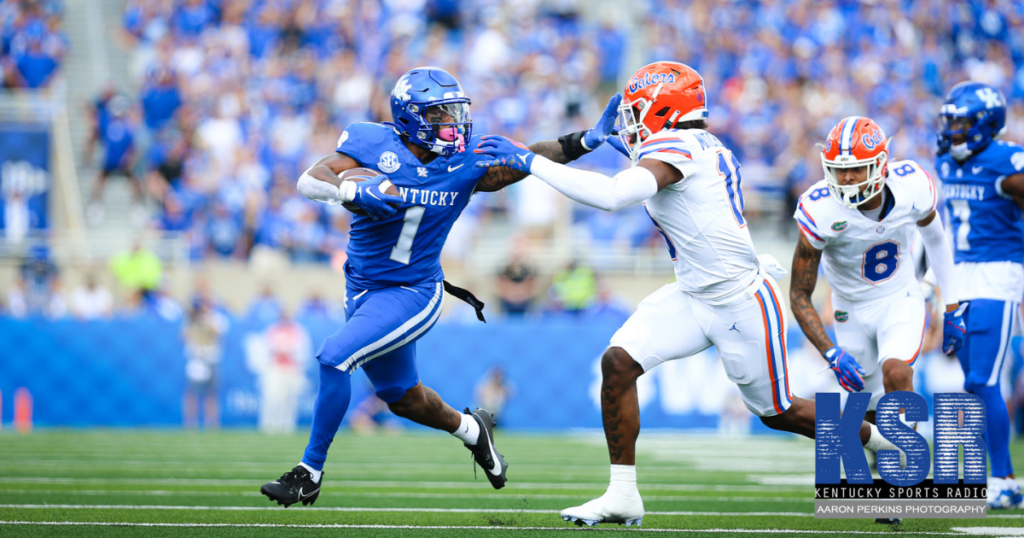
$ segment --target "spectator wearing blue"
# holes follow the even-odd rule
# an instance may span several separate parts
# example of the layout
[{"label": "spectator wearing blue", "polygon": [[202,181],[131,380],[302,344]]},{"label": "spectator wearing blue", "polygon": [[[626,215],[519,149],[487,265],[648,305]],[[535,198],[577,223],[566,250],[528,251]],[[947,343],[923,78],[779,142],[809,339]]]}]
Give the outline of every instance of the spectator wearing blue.
[{"label": "spectator wearing blue", "polygon": [[241,246],[244,235],[243,223],[239,215],[231,212],[223,202],[218,200],[213,205],[213,211],[206,223],[206,234],[209,239],[209,247],[212,254],[217,257],[224,258],[236,257],[242,250]]},{"label": "spectator wearing blue", "polygon": [[102,197],[107,180],[112,176],[122,176],[128,181],[132,189],[135,206],[132,211],[134,220],[145,219],[145,214],[141,207],[143,200],[143,193],[141,184],[135,176],[132,170],[134,155],[134,128],[130,115],[130,101],[124,95],[116,95],[107,101],[97,101],[94,113],[94,126],[87,147],[92,148],[97,140],[103,145],[99,174],[94,184],[87,215],[92,224],[98,223],[103,217]]},{"label": "spectator wearing blue", "polygon": [[198,37],[203,30],[217,22],[218,15],[208,0],[186,0],[175,10],[174,21],[174,28],[178,36],[183,37]]},{"label": "spectator wearing blue", "polygon": [[335,322],[336,323],[344,320],[343,312],[338,305],[325,299],[320,291],[315,290],[310,293],[308,298],[301,304],[296,312],[295,319],[301,323],[321,321]]},{"label": "spectator wearing blue", "polygon": [[172,191],[167,191],[163,197],[163,205],[161,213],[156,224],[157,229],[170,232],[184,232],[190,229],[192,225],[190,213],[184,205],[178,195]]},{"label": "spectator wearing blue", "polygon": [[182,104],[181,97],[176,78],[172,70],[166,67],[160,67],[147,80],[146,84],[141,91],[141,98],[143,117],[146,127],[152,131],[158,131],[168,124]]},{"label": "spectator wearing blue", "polygon": [[20,86],[27,88],[40,88],[46,86],[56,71],[60,60],[60,52],[48,43],[46,28],[43,20],[35,19],[28,24],[23,33],[12,40],[12,54],[17,70]]},{"label": "spectator wearing blue", "polygon": [[262,290],[259,296],[256,297],[250,305],[246,317],[250,320],[261,324],[268,325],[276,321],[281,317],[283,310],[281,303],[269,285],[265,285]]}]

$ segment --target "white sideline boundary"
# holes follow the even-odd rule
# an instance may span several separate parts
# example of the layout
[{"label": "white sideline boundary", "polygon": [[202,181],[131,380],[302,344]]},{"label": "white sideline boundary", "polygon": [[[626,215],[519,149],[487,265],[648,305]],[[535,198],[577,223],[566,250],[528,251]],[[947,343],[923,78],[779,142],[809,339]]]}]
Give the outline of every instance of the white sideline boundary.
[{"label": "white sideline boundary", "polygon": [[[198,506],[176,505],[101,505],[63,504],[0,504],[0,509],[68,509],[123,510],[220,511],[283,511],[287,509],[280,506]],[[500,509],[478,508],[441,508],[359,507],[303,507],[302,512],[357,512],[410,513],[478,513],[559,514],[560,510],[538,509]],[[814,513],[806,512],[715,512],[693,511],[647,511],[644,515],[683,516],[777,516],[814,517]]]},{"label": "white sideline boundary", "polygon": [[[81,522],[59,521],[0,521],[0,525],[67,526],[201,528],[301,528],[324,529],[370,529],[393,530],[471,530],[591,532],[595,531],[612,532],[622,531],[627,532],[683,533],[700,534],[723,534],[721,533],[804,535],[893,535],[891,531],[849,531],[827,530],[765,529],[663,529],[635,527],[626,530],[613,527],[530,527],[495,526],[439,526],[397,525],[311,524],[240,524],[218,523],[145,523],[123,522]],[[966,536],[957,532],[918,532],[913,535],[946,536]]]},{"label": "white sideline boundary", "polygon": [[[203,511],[283,511],[287,509],[280,506],[227,506],[143,505],[33,504],[0,504],[0,509],[84,509],[107,510],[161,510],[184,511],[190,510]],[[411,513],[505,513],[538,514],[560,514],[559,510],[535,509],[450,508],[386,507],[302,507],[301,512],[370,512]],[[812,512],[726,512],[704,511],[646,511],[644,515],[677,516],[722,516],[726,517],[747,516],[763,516],[814,517]],[[1023,514],[989,514],[987,518],[1006,519],[1024,519]]]},{"label": "white sideline boundary", "polygon": [[[0,483],[17,484],[26,483],[49,484],[120,484],[124,485],[237,486],[258,486],[264,481],[259,479],[229,479],[117,478],[67,478],[45,477],[0,477]],[[787,491],[813,493],[813,486],[723,485],[681,484],[655,484],[641,484],[640,491],[716,491],[761,492]],[[407,481],[369,481],[324,479],[324,485],[332,487],[360,487],[381,489],[392,488],[414,488],[445,489],[474,488],[480,485],[480,481],[456,482]],[[545,490],[556,489],[579,490],[597,490],[604,491],[608,485],[606,481],[598,483],[510,483],[505,486],[509,489],[530,489]]]}]

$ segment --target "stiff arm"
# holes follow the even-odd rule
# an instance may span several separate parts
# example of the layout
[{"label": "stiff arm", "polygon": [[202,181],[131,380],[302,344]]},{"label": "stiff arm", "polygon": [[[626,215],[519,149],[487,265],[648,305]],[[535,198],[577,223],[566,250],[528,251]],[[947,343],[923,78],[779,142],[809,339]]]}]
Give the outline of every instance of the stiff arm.
[{"label": "stiff arm", "polygon": [[[341,204],[339,188],[343,180],[339,177],[344,171],[359,167],[359,163],[344,153],[336,152],[323,157],[301,176],[298,183],[298,190],[309,199],[330,204]],[[478,182],[475,191],[480,192],[494,192],[520,181],[530,174],[505,167],[493,167]],[[556,140],[544,140],[531,145],[530,150],[555,162],[564,163],[571,162],[563,151],[560,143]]]}]

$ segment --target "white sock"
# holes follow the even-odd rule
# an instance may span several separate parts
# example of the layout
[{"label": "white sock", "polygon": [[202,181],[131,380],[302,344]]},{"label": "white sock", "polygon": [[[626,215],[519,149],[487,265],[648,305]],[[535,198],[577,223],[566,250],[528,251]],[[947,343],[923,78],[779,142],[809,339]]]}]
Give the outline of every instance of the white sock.
[{"label": "white sock", "polygon": [[868,440],[864,447],[876,453],[880,450],[891,449],[896,448],[888,440],[884,438],[874,424],[869,424],[871,432]]},{"label": "white sock", "polygon": [[321,478],[322,474],[322,470],[316,470],[311,467],[303,462],[300,462],[299,465],[307,469],[311,474],[314,482],[320,483]]},{"label": "white sock", "polygon": [[1003,490],[1008,488],[1007,479],[995,477],[989,477],[987,486],[990,492],[994,492],[997,494]]},{"label": "white sock", "polygon": [[1005,489],[1015,490],[1019,488],[1018,482],[1013,478],[1008,477],[1004,479]]},{"label": "white sock", "polygon": [[635,465],[620,465],[612,464],[610,472],[610,484],[608,490],[622,494],[631,495],[637,492],[636,473],[636,469]]},{"label": "white sock", "polygon": [[476,419],[471,416],[466,414],[461,414],[461,423],[459,427],[452,435],[458,438],[468,445],[476,445],[481,431],[480,426]]}]

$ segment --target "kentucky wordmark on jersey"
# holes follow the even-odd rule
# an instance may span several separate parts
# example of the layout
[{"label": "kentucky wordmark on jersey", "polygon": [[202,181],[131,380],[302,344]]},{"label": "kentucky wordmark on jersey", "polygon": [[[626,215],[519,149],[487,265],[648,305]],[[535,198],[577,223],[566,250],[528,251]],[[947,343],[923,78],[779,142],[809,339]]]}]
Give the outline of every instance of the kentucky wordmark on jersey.
[{"label": "kentucky wordmark on jersey", "polygon": [[[444,280],[440,262],[440,254],[451,227],[466,206],[477,183],[486,171],[475,166],[479,156],[471,151],[464,151],[424,164],[410,152],[399,135],[389,126],[372,123],[357,123],[349,126],[341,136],[337,150],[357,161],[361,166],[379,170],[386,175],[397,188],[404,203],[393,217],[377,221],[365,216],[354,216],[347,253],[346,277],[356,289],[373,289],[390,286]],[[471,147],[477,145],[477,140],[472,140]]]}]

